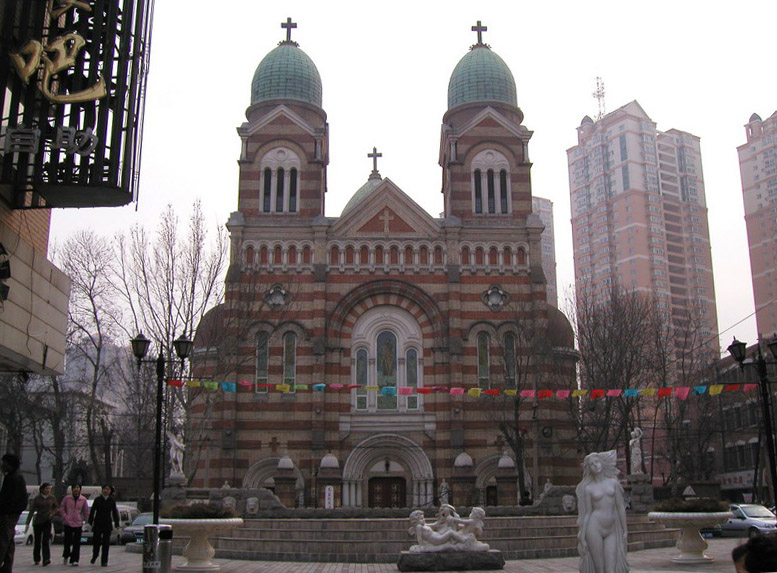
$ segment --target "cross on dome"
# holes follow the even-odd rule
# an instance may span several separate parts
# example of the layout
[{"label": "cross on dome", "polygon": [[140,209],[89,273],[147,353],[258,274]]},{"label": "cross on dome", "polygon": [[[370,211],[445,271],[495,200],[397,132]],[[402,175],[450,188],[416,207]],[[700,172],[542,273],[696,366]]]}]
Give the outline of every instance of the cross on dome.
[{"label": "cross on dome", "polygon": [[373,159],[373,168],[372,172],[370,176],[371,178],[375,177],[380,178],[380,176],[377,167],[377,158],[382,157],[382,153],[377,152],[376,147],[373,147],[373,151],[366,156]]},{"label": "cross on dome", "polygon": [[476,26],[472,26],[471,30],[477,32],[478,44],[482,44],[482,32],[487,31],[487,27],[482,25],[480,20],[478,20]]},{"label": "cross on dome", "polygon": [[286,22],[281,23],[281,27],[285,29],[287,33],[286,42],[291,42],[291,30],[297,28],[297,23],[292,22],[292,18],[288,17]]}]

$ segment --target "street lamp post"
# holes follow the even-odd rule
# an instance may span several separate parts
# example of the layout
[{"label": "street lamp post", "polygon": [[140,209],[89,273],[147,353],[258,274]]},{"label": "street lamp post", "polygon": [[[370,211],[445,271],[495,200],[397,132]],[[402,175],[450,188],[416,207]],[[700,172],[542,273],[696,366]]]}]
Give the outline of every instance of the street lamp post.
[{"label": "street lamp post", "polygon": [[[154,454],[153,477],[153,522],[156,526],[159,522],[160,497],[161,485],[161,457],[162,435],[162,420],[164,385],[166,370],[166,362],[161,344],[158,357],[154,360],[143,360],[150,345],[150,340],[141,333],[129,342],[131,342],[132,351],[137,361],[137,366],[139,370],[142,363],[154,363],[156,372],[157,384]],[[178,339],[174,340],[173,344],[176,354],[181,361],[181,368],[183,368],[185,359],[190,355],[193,344],[183,333]]]},{"label": "street lamp post", "polygon": [[[767,452],[772,489],[773,502],[777,501],[777,465],[775,458],[775,448],[772,424],[771,396],[769,388],[769,382],[767,374],[767,362],[763,355],[759,343],[757,354],[753,356],[751,361],[746,362],[747,344],[734,338],[733,342],[728,348],[728,353],[739,363],[741,370],[748,366],[755,367],[759,377],[759,383],[761,398],[762,416],[767,444]],[[777,337],[773,337],[767,344],[773,356],[777,359]]]}]

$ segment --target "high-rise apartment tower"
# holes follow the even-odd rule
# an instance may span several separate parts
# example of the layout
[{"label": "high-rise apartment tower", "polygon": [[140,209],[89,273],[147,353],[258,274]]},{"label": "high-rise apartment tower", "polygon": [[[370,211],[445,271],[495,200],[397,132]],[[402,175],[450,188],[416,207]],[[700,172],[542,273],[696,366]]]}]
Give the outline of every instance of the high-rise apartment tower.
[{"label": "high-rise apartment tower", "polygon": [[754,112],[745,126],[747,142],[737,148],[739,158],[754,297],[756,312],[756,322],[759,335],[770,336],[777,332],[777,111],[764,121]]},{"label": "high-rise apartment tower", "polygon": [[716,307],[705,194],[699,138],[679,130],[659,131],[637,101],[632,101],[595,122],[586,115],[578,128],[578,144],[567,151],[569,172],[575,277],[578,296],[603,297],[617,287],[649,293],[671,318],[679,351],[687,351],[679,341],[679,333],[689,321],[700,326],[695,330],[713,351],[718,352]]}]

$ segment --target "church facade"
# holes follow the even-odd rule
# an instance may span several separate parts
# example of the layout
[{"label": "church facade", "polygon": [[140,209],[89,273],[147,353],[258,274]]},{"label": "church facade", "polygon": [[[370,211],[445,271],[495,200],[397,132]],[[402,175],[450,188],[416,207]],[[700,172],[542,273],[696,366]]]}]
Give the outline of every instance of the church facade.
[{"label": "church facade", "polygon": [[574,388],[576,357],[570,325],[559,311],[546,303],[546,282],[540,263],[541,219],[533,213],[528,148],[532,133],[523,125],[511,69],[482,40],[480,23],[474,28],[479,39],[453,70],[448,89],[448,109],[443,114],[439,156],[445,212],[433,218],[404,191],[377,171],[378,152],[373,148],[373,171],[337,217],[324,216],[329,154],[327,116],[321,106],[321,79],[313,62],[291,38],[292,21],[286,22],[287,37],[261,61],[255,73],[246,121],[238,130],[242,142],[238,205],[227,225],[232,243],[225,302],[202,321],[196,339],[195,374],[236,382],[233,392],[202,394],[191,410],[187,441],[187,464],[193,487],[269,487],[290,507],[413,507],[439,503],[516,505],[520,496],[539,492],[544,483],[573,484],[579,468],[566,402],[538,399],[536,390]]}]

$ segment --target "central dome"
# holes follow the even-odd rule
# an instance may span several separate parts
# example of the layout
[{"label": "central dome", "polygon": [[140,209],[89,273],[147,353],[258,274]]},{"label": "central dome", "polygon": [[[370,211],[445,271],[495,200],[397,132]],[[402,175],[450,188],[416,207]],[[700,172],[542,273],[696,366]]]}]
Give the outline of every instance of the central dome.
[{"label": "central dome", "polygon": [[457,64],[450,78],[448,90],[448,109],[470,102],[494,100],[504,102],[517,107],[516,85],[512,73],[503,60],[486,45],[478,43]]},{"label": "central dome", "polygon": [[275,98],[303,100],[320,108],[322,104],[322,82],[316,66],[307,54],[299,48],[295,42],[285,41],[267,54],[257,67],[252,81],[251,96],[251,104]]}]

